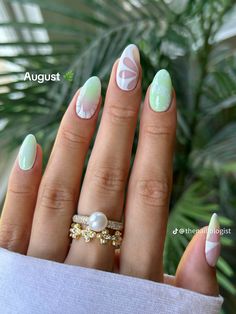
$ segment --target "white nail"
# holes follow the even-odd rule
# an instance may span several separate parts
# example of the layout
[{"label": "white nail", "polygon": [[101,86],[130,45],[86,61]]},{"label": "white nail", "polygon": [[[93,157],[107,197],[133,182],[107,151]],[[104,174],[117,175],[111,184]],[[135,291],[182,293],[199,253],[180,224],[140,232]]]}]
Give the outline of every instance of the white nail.
[{"label": "white nail", "polygon": [[27,135],[22,144],[20,149],[18,159],[19,166],[23,171],[30,170],[33,166],[36,158],[37,148],[37,143],[35,138],[34,135],[30,134],[28,135]]},{"label": "white nail", "polygon": [[214,213],[211,218],[208,228],[207,237],[206,235],[205,251],[206,259],[209,265],[213,267],[215,266],[219,257],[220,253],[220,228],[219,221],[218,217],[216,213]]},{"label": "white nail", "polygon": [[133,44],[129,44],[124,50],[120,58],[119,63],[117,68],[116,79],[117,84],[121,90],[130,91],[128,90],[133,90],[136,86],[138,81],[139,75],[139,67],[140,59],[138,47]]}]

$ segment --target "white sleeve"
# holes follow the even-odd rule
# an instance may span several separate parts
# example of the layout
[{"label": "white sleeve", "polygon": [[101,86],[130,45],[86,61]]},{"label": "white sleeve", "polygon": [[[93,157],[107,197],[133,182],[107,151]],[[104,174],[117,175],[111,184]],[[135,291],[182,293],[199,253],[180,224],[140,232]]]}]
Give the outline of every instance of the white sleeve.
[{"label": "white sleeve", "polygon": [[0,249],[0,313],[9,314],[49,314],[53,313],[72,314],[106,314],[108,313],[115,314],[119,313],[124,314],[155,314],[159,313],[164,314],[190,314],[214,314],[219,313],[223,302],[223,298],[207,296],[180,288],[177,288],[170,285],[158,283],[147,280],[91,269],[76,266],[72,266],[25,256],[15,253],[10,252],[4,249]]}]

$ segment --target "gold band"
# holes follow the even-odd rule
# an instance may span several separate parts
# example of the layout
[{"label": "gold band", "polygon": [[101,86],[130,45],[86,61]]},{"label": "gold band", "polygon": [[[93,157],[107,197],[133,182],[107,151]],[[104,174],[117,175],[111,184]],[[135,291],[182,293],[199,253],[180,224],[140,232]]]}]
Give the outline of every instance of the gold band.
[{"label": "gold band", "polygon": [[[90,217],[91,216],[81,215],[78,214],[73,216],[73,222],[75,223],[87,225],[90,223],[88,221]],[[106,228],[112,229],[113,230],[122,231],[123,229],[123,224],[124,223],[111,220],[108,220]]]},{"label": "gold band", "polygon": [[84,238],[85,242],[89,242],[93,239],[95,238],[99,239],[100,244],[112,244],[114,247],[119,248],[121,244],[122,240],[122,235],[120,231],[116,230],[114,234],[111,234],[108,229],[105,229],[100,232],[97,232],[93,230],[88,226],[84,229],[83,230],[82,226],[78,223],[73,222],[71,225],[70,232],[70,237],[74,239]]}]

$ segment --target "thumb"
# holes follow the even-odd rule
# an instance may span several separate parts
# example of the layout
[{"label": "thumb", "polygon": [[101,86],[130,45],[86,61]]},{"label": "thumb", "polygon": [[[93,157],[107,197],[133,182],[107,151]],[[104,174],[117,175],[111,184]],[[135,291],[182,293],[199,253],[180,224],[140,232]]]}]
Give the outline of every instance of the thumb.
[{"label": "thumb", "polygon": [[180,287],[197,292],[207,295],[215,296],[219,294],[219,290],[217,281],[216,276],[216,272],[215,265],[219,256],[220,252],[220,228],[217,214],[213,214],[210,221],[209,226],[201,229],[193,238],[187,247],[182,257],[177,270],[176,275],[176,286]]}]

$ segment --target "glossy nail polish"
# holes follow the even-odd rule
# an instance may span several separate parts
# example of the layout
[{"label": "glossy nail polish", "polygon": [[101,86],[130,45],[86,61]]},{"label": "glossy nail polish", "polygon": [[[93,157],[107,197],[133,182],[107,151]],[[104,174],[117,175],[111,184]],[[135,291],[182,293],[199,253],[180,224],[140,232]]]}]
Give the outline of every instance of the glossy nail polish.
[{"label": "glossy nail polish", "polygon": [[216,265],[218,258],[220,254],[220,227],[218,217],[216,213],[214,213],[211,218],[208,228],[205,247],[205,253],[206,259],[208,264],[213,267]]},{"label": "glossy nail polish", "polygon": [[37,148],[37,143],[34,135],[30,134],[28,135],[27,135],[22,144],[19,152],[18,159],[19,166],[23,171],[30,170],[33,166],[36,158]]},{"label": "glossy nail polish", "polygon": [[78,96],[76,104],[76,112],[79,117],[84,119],[88,119],[92,117],[94,114],[98,106],[101,94],[101,83],[99,78],[95,76],[94,76],[90,78],[89,78],[82,87]]},{"label": "glossy nail polish", "polygon": [[116,76],[116,81],[118,86],[121,90],[128,91],[133,90],[136,86],[138,81],[139,75],[139,67],[140,59],[138,47],[133,44],[129,44],[124,50],[120,58],[117,69]]},{"label": "glossy nail polish", "polygon": [[151,85],[149,97],[149,102],[152,109],[156,112],[160,112],[167,111],[171,103],[172,95],[172,85],[171,78],[167,70],[163,69],[156,73]]}]

